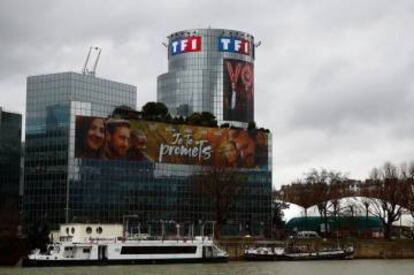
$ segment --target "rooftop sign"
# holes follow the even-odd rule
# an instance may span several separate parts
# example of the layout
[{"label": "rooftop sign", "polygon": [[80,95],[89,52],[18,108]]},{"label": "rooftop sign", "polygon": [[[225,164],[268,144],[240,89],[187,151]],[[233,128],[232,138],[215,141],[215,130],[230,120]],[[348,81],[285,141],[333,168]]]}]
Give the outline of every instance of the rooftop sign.
[{"label": "rooftop sign", "polygon": [[246,55],[251,55],[251,50],[252,52],[250,40],[249,41],[245,39],[233,37],[219,37],[218,42],[218,47],[219,51],[225,52],[229,52],[238,53]]},{"label": "rooftop sign", "polygon": [[170,47],[171,55],[173,55],[190,52],[196,52],[201,51],[201,36],[192,36],[190,37],[182,38],[175,40],[170,43]]}]

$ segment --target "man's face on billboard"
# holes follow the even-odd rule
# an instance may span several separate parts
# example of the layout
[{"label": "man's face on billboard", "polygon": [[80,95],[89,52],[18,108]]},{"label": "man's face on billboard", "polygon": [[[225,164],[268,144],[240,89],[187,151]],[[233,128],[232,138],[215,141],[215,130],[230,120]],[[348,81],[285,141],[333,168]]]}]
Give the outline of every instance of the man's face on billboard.
[{"label": "man's face on billboard", "polygon": [[129,148],[130,142],[130,129],[125,126],[115,127],[114,133],[110,136],[110,141],[109,139],[110,146],[114,155],[115,156],[120,157],[125,156]]},{"label": "man's face on billboard", "polygon": [[237,161],[237,149],[234,143],[230,142],[228,142],[225,146],[225,156],[228,163],[229,164],[235,164]]}]

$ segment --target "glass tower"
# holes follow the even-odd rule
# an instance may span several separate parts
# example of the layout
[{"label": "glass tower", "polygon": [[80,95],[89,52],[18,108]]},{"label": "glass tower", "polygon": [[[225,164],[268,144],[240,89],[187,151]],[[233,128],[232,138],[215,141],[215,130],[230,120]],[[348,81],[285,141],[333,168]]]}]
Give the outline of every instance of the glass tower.
[{"label": "glass tower", "polygon": [[[21,147],[21,136],[22,118],[21,114],[12,113],[3,111],[0,106],[0,207],[1,211],[7,209],[8,213],[13,210],[17,212],[13,214],[18,214],[20,199],[19,188],[20,182],[20,169]],[[3,224],[0,226],[7,226],[7,224]]]},{"label": "glass tower", "polygon": [[158,76],[157,100],[165,104],[173,115],[187,116],[194,112],[209,112],[215,115],[219,122],[231,122],[236,126],[246,126],[249,121],[254,121],[254,76],[253,72],[254,54],[254,37],[247,33],[233,30],[217,29],[193,29],[174,33],[168,36],[168,72]]},{"label": "glass tower", "polygon": [[[168,36],[168,72],[157,77],[157,101],[165,104],[173,116],[188,116],[195,112],[209,112],[215,115],[219,123],[227,123],[237,127],[246,128],[249,121],[254,121],[254,71],[255,49],[254,38],[251,34],[237,30],[217,29],[193,29],[175,32]],[[248,186],[238,198],[232,209],[228,219],[229,224],[239,224],[239,228],[229,226],[227,233],[232,232],[237,235],[246,227],[251,227],[251,233],[257,235],[262,228],[269,233],[271,210],[271,186],[272,140],[270,132],[268,138],[267,158],[269,166],[261,169],[240,169],[239,173],[248,176]],[[202,198],[197,199],[190,195],[191,178],[183,177],[184,181],[181,185],[177,185],[177,189],[184,193],[178,196],[183,199],[178,201],[178,216],[182,219],[212,219],[211,210]],[[177,165],[172,167],[178,170],[184,169]],[[195,166],[189,170],[196,171]]]},{"label": "glass tower", "polygon": [[76,201],[76,196],[71,197],[72,189],[70,185],[73,178],[77,176],[79,169],[74,158],[74,149],[75,123],[76,115],[97,116],[107,116],[112,113],[114,107],[122,105],[135,109],[136,101],[136,87],[88,75],[70,72],[52,74],[27,77],[26,130],[24,188],[23,209],[26,223],[31,224],[35,222],[46,222],[55,228],[60,223],[74,220],[71,211],[71,207]]}]

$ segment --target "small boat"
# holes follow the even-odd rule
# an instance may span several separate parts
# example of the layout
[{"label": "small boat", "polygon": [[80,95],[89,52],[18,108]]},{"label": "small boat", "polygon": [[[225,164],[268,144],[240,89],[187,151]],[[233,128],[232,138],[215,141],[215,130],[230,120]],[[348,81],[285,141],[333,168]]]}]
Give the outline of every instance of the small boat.
[{"label": "small boat", "polygon": [[318,250],[314,250],[307,246],[290,245],[286,247],[259,247],[246,249],[244,255],[244,259],[251,261],[275,261],[298,260],[333,260],[352,259],[354,254],[353,246],[349,246],[345,248],[322,248]]},{"label": "small boat", "polygon": [[[78,265],[122,264],[159,263],[173,263],[178,262],[183,263],[206,262],[224,262],[228,261],[228,254],[216,244],[212,238],[208,237],[197,236],[192,238],[179,238],[167,240],[161,238],[149,237],[142,239],[130,239],[122,237],[118,237],[110,238],[106,237],[96,238],[87,238],[83,241],[75,236],[68,238],[65,236],[59,241],[48,245],[46,253],[41,253],[40,250],[35,250],[23,260],[23,266],[55,266]],[[104,227],[100,225],[97,231],[102,233]],[[85,227],[89,233],[92,226]]]}]

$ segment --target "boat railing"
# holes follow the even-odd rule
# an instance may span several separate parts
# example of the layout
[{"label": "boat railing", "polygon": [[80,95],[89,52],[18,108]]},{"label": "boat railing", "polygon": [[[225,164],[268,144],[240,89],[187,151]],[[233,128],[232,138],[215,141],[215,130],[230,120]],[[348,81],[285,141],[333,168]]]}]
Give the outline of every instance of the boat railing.
[{"label": "boat railing", "polygon": [[83,242],[73,242],[73,244],[86,244],[84,243],[90,244],[107,243],[115,243],[118,241],[122,241],[119,239],[120,237],[101,238],[99,238],[86,237]]},{"label": "boat railing", "polygon": [[142,241],[153,240],[166,241],[187,242],[206,242],[204,241],[210,242],[210,241],[214,242],[213,238],[209,236],[178,236],[174,235],[160,236],[156,236],[152,235],[150,236],[137,236],[121,237],[121,236],[116,238],[116,241],[120,242],[131,241]]}]

